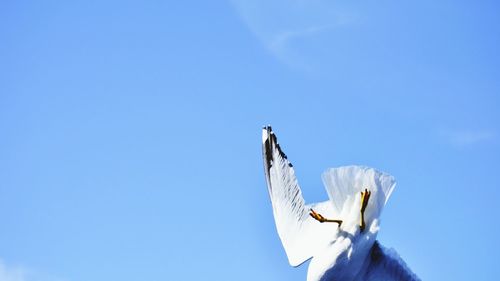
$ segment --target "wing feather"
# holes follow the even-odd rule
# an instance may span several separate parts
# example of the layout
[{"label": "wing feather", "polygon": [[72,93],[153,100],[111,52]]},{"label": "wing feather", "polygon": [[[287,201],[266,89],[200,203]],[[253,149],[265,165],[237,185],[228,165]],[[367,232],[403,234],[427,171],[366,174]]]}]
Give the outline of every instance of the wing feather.
[{"label": "wing feather", "polygon": [[331,214],[333,210],[330,201],[320,203],[312,205],[306,205],[292,165],[278,143],[277,139],[270,126],[263,128],[263,151],[264,165],[268,189],[272,204],[276,227],[289,261],[292,266],[298,266],[313,256],[316,250],[330,239],[334,238],[337,228],[337,224],[321,224],[313,219],[309,215],[309,208],[313,207],[326,214]]}]

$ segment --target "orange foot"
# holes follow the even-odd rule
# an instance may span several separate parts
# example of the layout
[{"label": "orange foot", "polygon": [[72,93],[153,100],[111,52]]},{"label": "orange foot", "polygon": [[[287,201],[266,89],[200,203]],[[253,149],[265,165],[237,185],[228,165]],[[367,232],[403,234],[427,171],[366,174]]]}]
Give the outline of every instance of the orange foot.
[{"label": "orange foot", "polygon": [[316,212],[312,209],[310,209],[310,211],[309,215],[321,223],[327,222],[331,222],[338,223],[339,226],[339,228],[342,223],[342,220],[327,219],[320,214]]},{"label": "orange foot", "polygon": [[366,226],[364,218],[364,213],[366,209],[371,193],[368,189],[365,189],[364,193],[362,190],[361,195],[361,207],[360,211],[361,213],[361,217],[360,228],[363,232]]}]

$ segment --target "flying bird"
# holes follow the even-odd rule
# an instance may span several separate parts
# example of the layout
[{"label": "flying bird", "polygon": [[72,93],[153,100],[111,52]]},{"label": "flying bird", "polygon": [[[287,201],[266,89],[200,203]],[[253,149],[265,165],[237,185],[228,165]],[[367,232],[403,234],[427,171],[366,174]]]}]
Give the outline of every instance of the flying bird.
[{"label": "flying bird", "polygon": [[383,208],[395,187],[395,179],[390,175],[365,166],[350,166],[328,169],[321,175],[330,200],[318,203],[306,204],[296,178],[293,166],[279,145],[275,134],[269,125],[263,129],[263,156],[266,179],[277,230],[290,264],[295,268],[311,258],[307,274],[307,281],[382,281],[402,280],[407,281],[420,280],[408,267],[394,250],[383,247],[376,239],[379,228],[379,219]]}]

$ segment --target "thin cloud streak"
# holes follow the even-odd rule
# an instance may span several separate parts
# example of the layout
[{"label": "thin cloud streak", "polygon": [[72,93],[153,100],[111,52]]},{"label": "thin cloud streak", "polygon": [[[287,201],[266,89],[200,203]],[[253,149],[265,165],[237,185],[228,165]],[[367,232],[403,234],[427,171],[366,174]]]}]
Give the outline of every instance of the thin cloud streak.
[{"label": "thin cloud streak", "polygon": [[460,147],[475,145],[486,142],[494,140],[497,136],[496,132],[489,130],[461,130],[459,131],[445,131],[442,133],[453,146]]},{"label": "thin cloud streak", "polygon": [[31,269],[23,266],[6,264],[3,260],[0,259],[0,281],[67,281],[67,280],[48,275]]},{"label": "thin cloud streak", "polygon": [[20,267],[16,266],[7,266],[1,259],[0,262],[0,281],[26,281],[26,274],[24,269]]},{"label": "thin cloud streak", "polygon": [[[276,58],[292,67],[307,70],[311,68],[311,57],[315,53],[314,49],[324,47],[312,44],[317,36],[323,36],[328,33],[330,38],[336,38],[335,31],[340,27],[345,28],[353,24],[360,24],[359,14],[352,9],[350,5],[342,5],[326,1],[309,2],[305,1],[284,1],[280,0],[262,1],[231,0],[241,19],[249,29]],[[303,41],[313,49],[304,49],[300,46]],[[330,49],[336,50],[333,44]]]},{"label": "thin cloud streak", "polygon": [[287,44],[293,40],[314,35],[318,33],[324,32],[335,27],[335,24],[328,24],[330,25],[316,26],[312,26],[308,28],[299,30],[294,30],[284,31],[278,34],[269,42],[268,47],[275,52],[279,52],[285,48]]},{"label": "thin cloud streak", "polygon": [[308,60],[303,58],[298,51],[293,49],[293,41],[301,40],[305,40],[309,37],[316,36],[320,33],[329,31],[334,28],[337,24],[328,24],[330,25],[316,26],[312,26],[305,29],[284,31],[275,35],[272,39],[264,43],[269,50],[279,59],[290,66],[295,68],[299,68],[307,72],[310,72],[312,68]]}]

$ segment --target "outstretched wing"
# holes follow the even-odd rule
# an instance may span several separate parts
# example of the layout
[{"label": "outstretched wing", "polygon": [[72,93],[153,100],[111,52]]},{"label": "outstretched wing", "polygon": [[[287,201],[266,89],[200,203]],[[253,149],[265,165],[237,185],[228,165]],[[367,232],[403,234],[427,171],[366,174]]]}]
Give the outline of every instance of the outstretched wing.
[{"label": "outstretched wing", "polygon": [[360,280],[371,281],[421,281],[409,268],[406,264],[394,250],[386,248],[380,245],[378,241],[376,241],[371,249],[370,262],[366,271],[365,276]]},{"label": "outstretched wing", "polygon": [[289,262],[292,266],[297,266],[312,257],[317,249],[333,239],[337,230],[337,224],[322,224],[313,219],[309,215],[309,208],[315,208],[316,211],[329,216],[333,214],[332,204],[328,201],[312,205],[306,205],[296,178],[294,170],[292,165],[278,144],[277,139],[270,126],[263,128],[263,155],[265,172],[269,194],[272,202],[273,212],[278,233],[287,255]]}]

